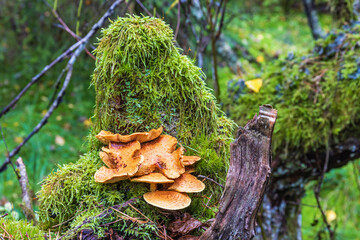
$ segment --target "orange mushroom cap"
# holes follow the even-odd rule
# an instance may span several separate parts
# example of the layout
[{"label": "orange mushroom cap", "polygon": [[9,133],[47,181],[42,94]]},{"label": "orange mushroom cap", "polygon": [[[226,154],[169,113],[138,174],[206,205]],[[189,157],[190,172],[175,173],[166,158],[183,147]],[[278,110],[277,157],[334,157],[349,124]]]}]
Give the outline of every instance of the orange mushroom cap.
[{"label": "orange mushroom cap", "polygon": [[115,134],[109,131],[106,131],[102,130],[96,137],[98,140],[105,144],[107,144],[111,142],[120,142],[125,143],[133,141],[138,141],[141,143],[150,141],[159,137],[163,130],[163,128],[161,127],[157,129],[153,129],[148,132],[137,132],[130,135],[127,135]]},{"label": "orange mushroom cap", "polygon": [[124,161],[121,165],[114,169],[110,169],[105,167],[105,166],[102,167],[94,174],[95,182],[104,183],[112,183],[127,179],[135,175],[135,174],[139,169],[140,164],[144,161],[144,156],[140,156],[135,158],[134,157],[131,161],[125,162]]},{"label": "orange mushroom cap", "polygon": [[200,160],[201,158],[197,156],[182,156],[182,162],[184,166],[187,166],[192,165],[196,162]]},{"label": "orange mushroom cap", "polygon": [[150,174],[135,178],[131,179],[131,182],[138,182],[153,183],[157,184],[166,183],[172,183],[175,181],[171,179],[168,179],[167,177],[160,173],[150,173]]},{"label": "orange mushroom cap", "polygon": [[181,162],[181,155],[184,149],[180,148],[175,150],[177,142],[176,138],[168,135],[163,135],[158,138],[150,142],[145,143],[141,145],[141,148],[138,153],[139,155],[143,155],[145,160],[141,165],[139,170],[136,174],[136,176],[140,176],[148,174],[155,171],[157,169],[161,171],[166,177],[173,179],[178,178],[181,174],[185,172],[185,168]]},{"label": "orange mushroom cap", "polygon": [[173,184],[167,189],[170,190],[174,190],[180,192],[194,193],[203,191],[205,188],[205,184],[199,180],[194,176],[188,173],[183,173],[179,178],[175,180],[174,184]]},{"label": "orange mushroom cap", "polygon": [[[102,148],[103,152],[104,153],[100,153],[100,156],[102,160],[107,166],[111,165],[111,168],[114,168],[120,164],[130,161],[133,157],[137,156],[137,153],[141,146],[139,141],[133,141],[132,142],[126,143],[116,143],[112,142],[109,144],[109,148],[104,147]],[[109,161],[110,162],[114,163],[108,165]],[[113,167],[114,165],[115,163],[115,167]]]},{"label": "orange mushroom cap", "polygon": [[190,197],[186,194],[173,191],[152,191],[154,192],[145,193],[143,196],[146,202],[151,205],[164,209],[169,210],[178,210],[183,209],[189,206],[191,202],[191,201]]}]

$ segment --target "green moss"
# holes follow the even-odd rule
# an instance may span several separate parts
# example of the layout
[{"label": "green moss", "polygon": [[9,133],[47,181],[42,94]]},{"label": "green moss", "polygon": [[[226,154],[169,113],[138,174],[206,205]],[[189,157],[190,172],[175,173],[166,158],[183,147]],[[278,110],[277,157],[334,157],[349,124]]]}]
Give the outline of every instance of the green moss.
[{"label": "green moss", "polygon": [[36,226],[33,226],[33,224],[28,222],[25,220],[20,220],[20,221],[9,219],[11,218],[4,217],[6,218],[0,218],[0,226],[1,224],[0,232],[0,236],[4,237],[6,237],[2,239],[27,239],[29,236],[31,239],[38,240],[43,240],[46,233]]},{"label": "green moss", "polygon": [[[229,144],[231,140],[234,124],[231,120],[227,119],[217,105],[214,97],[204,82],[204,73],[187,57],[181,54],[180,50],[174,46],[173,31],[160,19],[145,17],[130,16],[126,18],[119,18],[102,31],[102,37],[95,52],[97,59],[92,81],[96,94],[96,106],[93,120],[94,125],[89,137],[89,151],[76,162],[61,167],[45,179],[39,195],[40,209],[40,219],[46,228],[73,219],[61,225],[63,231],[71,229],[89,215],[82,212],[98,208],[104,209],[142,195],[149,190],[147,185],[125,181],[113,184],[96,184],[93,178],[95,172],[103,165],[98,156],[101,145],[94,136],[101,130],[107,130],[119,133],[132,133],[138,131],[146,131],[163,125],[165,134],[174,135],[187,151],[187,155],[195,154],[202,157],[197,169],[199,173],[211,177],[224,184],[229,157]],[[157,208],[152,208],[141,199],[136,202],[135,207],[154,222],[167,222],[167,217],[160,214]],[[213,212],[202,215],[206,208],[196,199],[188,210],[194,215],[207,219],[214,216]],[[211,204],[216,203],[220,196],[222,189],[208,182],[206,191],[201,195],[212,196]],[[138,224],[138,228],[144,230],[143,234],[154,234],[154,225]],[[143,217],[132,208],[126,208],[127,215],[134,217]],[[96,223],[92,223],[88,227],[100,230]],[[112,216],[101,221],[108,222],[113,221]],[[118,228],[124,227],[118,222]]]},{"label": "green moss", "polygon": [[246,90],[242,92],[234,91],[228,100],[226,107],[232,118],[241,125],[251,118],[257,107],[262,104],[272,104],[278,111],[278,117],[273,136],[273,148],[276,156],[280,154],[285,159],[289,152],[300,154],[304,154],[312,150],[324,148],[330,136],[335,141],[341,141],[340,137],[345,138],[352,134],[356,134],[353,130],[360,119],[360,103],[359,99],[360,93],[360,55],[358,42],[360,38],[358,24],[353,26],[345,26],[345,30],[330,34],[327,38],[317,42],[314,50],[306,56],[294,56],[290,54],[287,58],[270,63],[267,67],[262,76],[264,83],[259,93],[252,93]]}]

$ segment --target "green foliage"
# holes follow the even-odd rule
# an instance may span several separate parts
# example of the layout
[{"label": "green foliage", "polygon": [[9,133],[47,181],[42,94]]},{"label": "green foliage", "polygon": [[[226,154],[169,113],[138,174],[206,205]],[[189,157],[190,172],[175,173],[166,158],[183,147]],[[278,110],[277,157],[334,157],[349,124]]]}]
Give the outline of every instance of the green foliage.
[{"label": "green foliage", "polygon": [[6,237],[3,239],[7,239],[6,236],[10,239],[24,239],[28,237],[35,240],[43,240],[46,233],[43,231],[37,226],[33,226],[33,224],[28,222],[25,220],[21,220],[19,221],[6,217],[4,218],[0,218],[0,226],[1,224],[0,232],[0,236]]},{"label": "green foliage", "polygon": [[[336,235],[337,239],[359,239],[360,225],[360,210],[359,206],[360,192],[360,185],[357,185],[356,181],[360,181],[358,174],[355,174],[355,168],[360,168],[360,159],[339,169],[333,170],[326,175],[324,181],[320,197],[321,203],[325,213],[328,211],[334,211],[336,214],[336,219],[329,222],[334,230],[336,226]],[[316,207],[316,201],[313,190],[317,183],[315,182],[310,182],[306,187],[307,190],[305,196],[302,200],[302,213],[303,239],[316,239],[318,235],[322,235],[324,240],[328,234],[320,212]]]},{"label": "green foliage", "polygon": [[[44,227],[48,228],[74,217],[75,218],[60,226],[63,231],[73,228],[86,218],[99,212],[95,208],[104,209],[142,195],[149,190],[145,184],[134,183],[123,181],[113,184],[99,184],[94,181],[94,174],[102,165],[98,155],[101,146],[94,136],[102,129],[120,133],[130,133],[164,126],[164,133],[175,136],[190,154],[194,153],[202,157],[198,172],[211,177],[223,183],[226,175],[229,157],[228,145],[231,140],[234,123],[225,117],[216,104],[215,99],[204,83],[205,74],[189,59],[180,53],[180,49],[175,47],[172,30],[160,19],[145,17],[130,16],[126,18],[119,18],[111,24],[109,28],[103,30],[100,42],[95,52],[97,60],[92,82],[96,92],[96,104],[93,128],[89,137],[89,151],[76,162],[62,166],[43,181],[39,197],[39,215]],[[166,217],[140,199],[134,206],[153,221],[167,221]],[[154,235],[154,225],[138,224],[138,228],[143,230],[139,238],[144,238],[148,235]],[[220,198],[221,188],[209,185],[203,194],[208,195],[213,194],[213,201]],[[205,209],[195,200],[191,209],[194,216],[204,213]],[[86,225],[103,235],[99,222],[94,221]],[[125,212],[129,217],[139,217],[137,211],[127,208]],[[113,221],[111,216],[100,221],[104,223]],[[213,214],[206,214],[203,218],[215,216]]]},{"label": "green foliage", "polygon": [[233,102],[236,91],[238,95],[237,104],[227,104],[227,110],[239,124],[244,124],[260,104],[272,104],[278,111],[278,118],[274,131],[273,148],[276,152],[287,153],[291,149],[303,154],[311,150],[323,147],[330,135],[337,137],[341,132],[344,139],[344,129],[352,129],[359,120],[360,105],[358,97],[360,93],[359,71],[360,59],[359,49],[357,43],[360,39],[358,33],[358,24],[352,28],[348,27],[344,32],[336,34],[330,34],[326,39],[318,41],[314,51],[308,55],[296,57],[291,53],[286,59],[269,64],[262,76],[264,85],[258,94],[242,90],[233,91],[233,95],[229,99]]}]

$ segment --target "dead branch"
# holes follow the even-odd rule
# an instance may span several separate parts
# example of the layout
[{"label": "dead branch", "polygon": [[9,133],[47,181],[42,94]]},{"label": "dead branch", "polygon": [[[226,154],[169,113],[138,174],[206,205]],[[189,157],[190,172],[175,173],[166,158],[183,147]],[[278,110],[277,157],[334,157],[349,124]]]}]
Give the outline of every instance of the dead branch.
[{"label": "dead branch", "polygon": [[11,163],[11,158],[15,156],[25,144],[29,141],[32,136],[36,133],[45,125],[55,109],[57,108],[61,101],[70,82],[72,74],[73,66],[77,58],[84,49],[88,43],[90,39],[96,32],[104,23],[114,10],[123,0],[116,0],[101,18],[98,22],[93,25],[91,29],[84,38],[72,46],[62,54],[50,64],[45,67],[39,74],[34,77],[31,81],[13,100],[0,114],[0,117],[10,109],[23,95],[32,85],[52,67],[57,63],[64,59],[65,56],[76,50],[71,57],[66,67],[67,74],[64,81],[63,85],[56,98],[53,102],[45,115],[42,119],[27,137],[17,146],[9,153],[5,161],[0,168],[0,173],[6,169],[7,165]]},{"label": "dead branch", "polygon": [[23,208],[24,213],[27,219],[27,220],[31,221],[31,220],[35,221],[35,215],[32,206],[31,198],[28,189],[28,184],[29,186],[28,178],[26,170],[26,167],[21,157],[19,157],[16,161],[16,165],[19,170],[20,174],[19,182],[21,187],[23,203],[24,203]]},{"label": "dead branch", "polygon": [[227,176],[226,186],[222,197],[220,201],[220,206],[215,220],[211,226],[200,238],[200,240],[231,239],[240,239],[245,240],[254,238],[255,232],[255,222],[258,210],[261,204],[270,175],[271,171],[271,139],[273,130],[277,115],[277,111],[270,106],[265,105],[260,107],[259,115],[254,117],[244,128],[240,127],[238,130],[237,139],[231,145],[230,149],[231,153],[229,170]]},{"label": "dead branch", "polygon": [[[1,125],[0,124],[0,129],[2,137],[2,139],[4,143],[6,151],[7,156],[9,153],[8,147],[6,141],[6,140],[4,136],[3,130]],[[18,172],[17,172],[15,167],[13,163],[11,161],[10,164],[12,166],[13,170],[16,175],[19,180],[20,178],[20,176]],[[1,173],[1,168],[0,171]]]},{"label": "dead branch", "polygon": [[144,6],[140,0],[136,0],[136,1],[141,8],[151,17],[153,17],[153,16],[149,10]]},{"label": "dead branch", "polygon": [[[46,4],[51,11],[53,15],[63,27],[63,29],[67,32],[74,38],[75,38],[78,42],[81,38],[74,33],[67,25],[55,10],[49,4],[46,0],[44,0],[45,6]],[[95,56],[89,52],[89,51],[86,47],[85,50],[86,54],[90,56],[93,60],[96,60]]]},{"label": "dead branch", "polygon": [[201,175],[196,176],[199,178],[203,178],[207,180],[209,180],[209,181],[214,183],[222,188],[224,188],[224,186],[216,181],[208,177]]}]

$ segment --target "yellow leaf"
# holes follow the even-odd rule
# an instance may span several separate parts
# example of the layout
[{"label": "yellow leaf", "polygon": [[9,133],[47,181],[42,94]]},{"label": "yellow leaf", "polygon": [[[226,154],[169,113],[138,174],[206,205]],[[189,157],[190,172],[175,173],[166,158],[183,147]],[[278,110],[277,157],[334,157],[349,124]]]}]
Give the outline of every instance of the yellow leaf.
[{"label": "yellow leaf", "polygon": [[83,124],[87,127],[91,126],[92,124],[91,119],[87,119],[83,121]]},{"label": "yellow leaf", "polygon": [[41,96],[41,100],[45,102],[49,101],[48,100],[48,97],[44,96]]},{"label": "yellow leaf", "polygon": [[14,122],[13,125],[14,127],[18,127],[19,126],[19,122]]},{"label": "yellow leaf", "polygon": [[262,80],[261,78],[258,78],[256,79],[245,81],[245,85],[250,89],[255,92],[258,93],[262,86],[263,81]]},{"label": "yellow leaf", "polygon": [[62,117],[63,116],[60,115],[56,116],[56,120],[59,121],[63,120],[62,119]]},{"label": "yellow leaf", "polygon": [[73,109],[74,107],[74,106],[71,102],[69,105],[68,103],[68,108]]},{"label": "yellow leaf", "polygon": [[64,146],[65,142],[65,139],[62,137],[58,135],[56,135],[55,139],[55,143],[60,146]]},{"label": "yellow leaf", "polygon": [[260,56],[256,57],[256,61],[260,63],[263,63],[265,59],[264,58],[261,54]]},{"label": "yellow leaf", "polygon": [[42,116],[45,116],[47,112],[47,110],[43,110],[41,113]]},{"label": "yellow leaf", "polygon": [[16,137],[15,136],[14,141],[19,144],[23,141],[23,137]]},{"label": "yellow leaf", "polygon": [[337,216],[335,212],[336,211],[331,210],[327,210],[325,213],[327,221],[330,222],[331,222],[335,220]]}]

